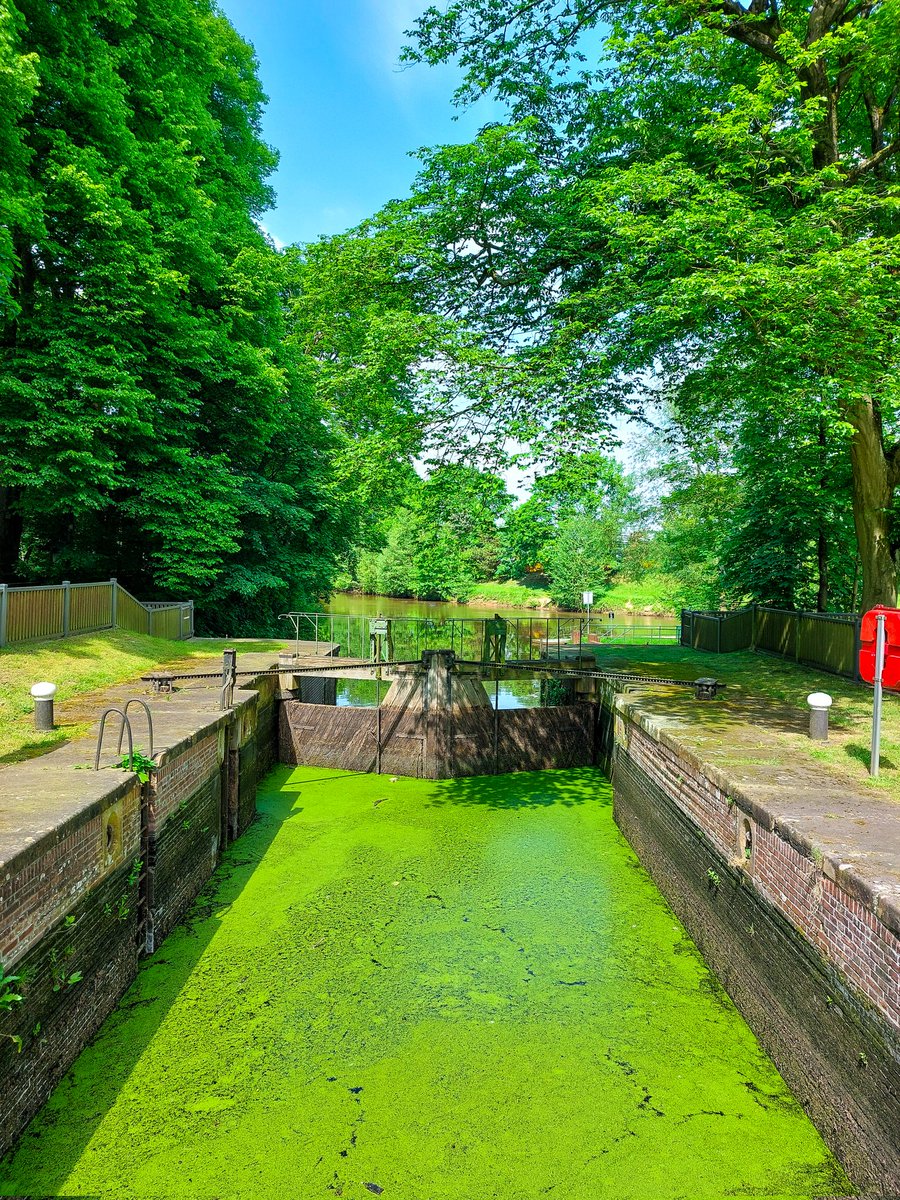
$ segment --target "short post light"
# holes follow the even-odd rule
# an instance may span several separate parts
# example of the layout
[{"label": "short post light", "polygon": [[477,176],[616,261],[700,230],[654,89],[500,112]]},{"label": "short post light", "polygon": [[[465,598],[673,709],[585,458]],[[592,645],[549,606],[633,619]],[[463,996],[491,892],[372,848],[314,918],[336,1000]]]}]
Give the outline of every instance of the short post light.
[{"label": "short post light", "polygon": [[57,689],[55,684],[47,682],[38,682],[30,689],[34,702],[34,726],[37,731],[50,731],[54,729],[54,699]]},{"label": "short post light", "polygon": [[832,696],[822,692],[816,692],[808,695],[807,702],[810,708],[810,718],[809,735],[812,740],[827,741],[828,736],[829,710],[833,702]]}]

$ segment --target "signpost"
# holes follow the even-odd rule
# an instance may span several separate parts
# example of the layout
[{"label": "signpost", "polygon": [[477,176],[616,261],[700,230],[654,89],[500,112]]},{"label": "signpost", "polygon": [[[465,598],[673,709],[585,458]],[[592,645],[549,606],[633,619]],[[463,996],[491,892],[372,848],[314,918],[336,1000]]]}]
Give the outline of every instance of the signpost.
[{"label": "signpost", "polygon": [[870,761],[870,775],[876,778],[879,774],[880,756],[880,738],[883,678],[885,653],[885,617],[883,613],[879,613],[876,618],[877,626],[876,637],[873,722]]},{"label": "signpost", "polygon": [[873,720],[870,763],[870,776],[878,777],[880,762],[880,735],[883,688],[900,689],[900,609],[879,606],[864,614],[860,629],[859,673],[862,680],[874,684]]},{"label": "signpost", "polygon": [[591,591],[582,591],[582,602],[587,611],[587,629],[588,641],[590,641],[590,622],[591,608],[594,602],[594,593]]}]

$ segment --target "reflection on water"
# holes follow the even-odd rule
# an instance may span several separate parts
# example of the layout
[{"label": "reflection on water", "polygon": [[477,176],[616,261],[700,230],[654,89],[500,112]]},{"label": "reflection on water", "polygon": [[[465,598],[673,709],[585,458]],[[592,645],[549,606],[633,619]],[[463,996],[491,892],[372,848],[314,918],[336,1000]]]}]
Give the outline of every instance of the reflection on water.
[{"label": "reflection on water", "polygon": [[[500,681],[497,687],[489,681],[484,684],[493,708],[495,702],[495,694],[499,709],[514,709],[538,707],[540,703],[540,680],[514,680]],[[376,707],[377,683],[372,680],[339,680],[337,684],[337,705],[345,707]],[[387,683],[381,685],[381,695],[383,699],[387,688]]]}]

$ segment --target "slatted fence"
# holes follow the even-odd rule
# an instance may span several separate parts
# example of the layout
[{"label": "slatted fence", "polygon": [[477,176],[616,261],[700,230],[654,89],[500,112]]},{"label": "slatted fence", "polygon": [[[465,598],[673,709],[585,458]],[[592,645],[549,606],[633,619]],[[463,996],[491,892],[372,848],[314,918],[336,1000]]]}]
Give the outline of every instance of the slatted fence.
[{"label": "slatted fence", "polygon": [[116,628],[178,641],[193,636],[193,602],[153,602],[145,604],[134,597],[115,580],[96,583],[73,583],[66,581],[57,585],[14,587],[0,584],[0,646],[66,637]]},{"label": "slatted fence", "polygon": [[682,645],[713,652],[752,650],[776,655],[832,673],[853,679],[857,678],[860,618],[859,614],[836,614],[786,610],[763,606],[752,606],[739,610],[716,612],[682,611]]}]

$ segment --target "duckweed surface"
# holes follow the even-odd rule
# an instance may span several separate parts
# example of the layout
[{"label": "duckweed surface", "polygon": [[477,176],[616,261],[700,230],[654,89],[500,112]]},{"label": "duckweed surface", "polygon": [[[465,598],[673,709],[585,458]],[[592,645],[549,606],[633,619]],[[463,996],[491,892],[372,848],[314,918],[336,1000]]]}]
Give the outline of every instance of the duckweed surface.
[{"label": "duckweed surface", "polygon": [[851,1190],[840,1169],[613,825],[609,784],[601,774],[586,770],[432,782],[280,767],[262,789],[259,820],[234,848],[189,921],[166,941],[0,1170],[2,1194],[116,1197],[291,1198],[418,1200],[642,1200],[839,1195]]}]

